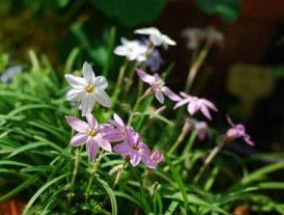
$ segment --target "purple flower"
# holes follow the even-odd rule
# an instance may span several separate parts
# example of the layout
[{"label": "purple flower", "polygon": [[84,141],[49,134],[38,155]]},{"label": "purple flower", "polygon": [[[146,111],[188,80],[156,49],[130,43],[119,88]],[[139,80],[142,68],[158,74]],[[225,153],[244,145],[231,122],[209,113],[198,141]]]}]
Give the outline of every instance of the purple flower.
[{"label": "purple flower", "polygon": [[210,114],[209,109],[216,111],[217,111],[217,109],[213,103],[205,99],[200,98],[193,96],[191,96],[183,92],[180,92],[180,94],[183,98],[178,101],[174,107],[174,109],[176,109],[186,104],[188,104],[187,109],[190,114],[193,115],[198,111],[200,110],[203,115],[210,120],[212,119]]},{"label": "purple flower", "polygon": [[204,141],[206,137],[208,137],[210,134],[209,128],[207,123],[203,121],[198,121],[194,119],[190,119],[190,121],[191,129],[196,131],[199,139],[200,141]]},{"label": "purple flower", "polygon": [[160,103],[163,104],[165,99],[164,96],[165,95],[170,99],[173,101],[179,101],[181,98],[170,90],[168,87],[166,87],[164,82],[157,73],[153,75],[150,75],[146,73],[140,69],[136,69],[136,71],[141,80],[149,84],[152,90],[154,91],[155,95],[155,96]]},{"label": "purple flower", "polygon": [[128,135],[133,135],[131,134],[136,132],[134,130],[132,127],[126,126],[122,119],[116,114],[114,114],[113,119],[109,120],[109,125],[105,125],[103,129],[104,134],[104,138],[111,142],[118,142],[126,140],[128,137]]},{"label": "purple flower", "polygon": [[147,56],[146,65],[149,66],[151,71],[153,72],[157,72],[161,66],[164,62],[158,50],[156,49],[152,49],[152,50],[148,57]]},{"label": "purple flower", "polygon": [[97,153],[98,148],[100,147],[107,151],[111,152],[112,150],[110,142],[104,138],[102,130],[102,126],[98,124],[98,123],[91,113],[90,113],[86,115],[87,122],[81,120],[77,118],[71,116],[67,116],[65,117],[67,122],[74,130],[78,132],[78,133],[73,136],[70,142],[71,145],[76,147],[86,143],[87,151],[89,160],[93,160]]},{"label": "purple flower", "polygon": [[128,137],[127,139],[126,139],[121,143],[114,146],[113,150],[124,158],[129,158],[130,160],[131,165],[134,166],[138,165],[141,161],[148,167],[155,170],[156,166],[151,159],[151,153],[148,147],[142,141],[138,133],[129,131],[130,130],[126,130]]},{"label": "purple flower", "polygon": [[162,153],[163,152],[157,151],[152,151],[151,155],[150,156],[150,157],[152,161],[156,166],[160,163],[164,161],[164,157]]},{"label": "purple flower", "polygon": [[227,130],[225,138],[226,138],[226,140],[230,141],[238,138],[242,138],[246,143],[252,146],[256,145],[250,139],[250,137],[247,133],[246,135],[245,126],[242,124],[234,124],[230,117],[228,116],[227,115],[227,120],[228,122],[231,126],[231,128]]}]

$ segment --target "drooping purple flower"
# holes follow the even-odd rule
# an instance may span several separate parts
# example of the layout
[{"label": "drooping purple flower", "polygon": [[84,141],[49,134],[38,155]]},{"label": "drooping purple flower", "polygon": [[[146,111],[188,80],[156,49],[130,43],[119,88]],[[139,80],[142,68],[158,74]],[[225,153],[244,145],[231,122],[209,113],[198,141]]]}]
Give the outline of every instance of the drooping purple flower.
[{"label": "drooping purple flower", "polygon": [[212,119],[209,111],[210,109],[214,111],[217,111],[217,109],[214,104],[206,99],[200,98],[193,96],[191,96],[183,92],[180,92],[180,94],[182,98],[178,101],[174,107],[174,109],[176,109],[186,104],[188,105],[187,108],[188,112],[192,115],[194,115],[197,111],[201,111],[201,112],[204,116],[210,120]]},{"label": "drooping purple flower", "polygon": [[207,123],[203,121],[198,121],[194,119],[190,119],[190,123],[191,129],[197,132],[198,138],[200,141],[204,141],[206,138],[207,137],[210,135],[210,131]]},{"label": "drooping purple flower", "polygon": [[104,126],[103,130],[104,134],[104,138],[111,142],[118,142],[123,141],[127,139],[128,139],[129,134],[131,137],[135,132],[133,128],[129,126],[126,126],[122,119],[116,114],[114,114],[113,119],[109,120],[109,124]]},{"label": "drooping purple flower", "polygon": [[155,170],[156,166],[151,159],[151,152],[147,146],[142,141],[138,133],[134,132],[134,133],[128,130],[126,130],[128,137],[127,139],[113,147],[113,150],[124,158],[129,158],[132,166],[137,166],[141,161],[148,167]]},{"label": "drooping purple flower", "polygon": [[93,160],[95,157],[97,153],[98,148],[100,147],[109,152],[111,152],[112,148],[110,142],[104,138],[102,130],[102,126],[98,124],[98,123],[91,113],[90,113],[86,115],[87,122],[81,120],[72,116],[67,116],[65,117],[67,122],[74,130],[78,132],[78,133],[73,136],[69,144],[75,147],[79,146],[83,144],[86,144],[88,156],[89,160]]},{"label": "drooping purple flower", "polygon": [[146,61],[146,65],[149,66],[151,71],[153,72],[157,72],[161,66],[164,62],[158,50],[154,48],[153,50],[152,48],[148,56]]},{"label": "drooping purple flower", "polygon": [[156,72],[154,75],[150,75],[140,69],[136,69],[136,71],[141,80],[149,84],[151,88],[155,94],[155,96],[160,103],[163,104],[165,99],[164,96],[164,95],[166,96],[173,101],[179,101],[181,98],[173,92],[166,86],[164,82]]},{"label": "drooping purple flower", "polygon": [[230,141],[238,138],[242,138],[247,144],[253,146],[255,145],[254,142],[252,142],[249,135],[247,133],[246,135],[245,126],[242,124],[237,124],[233,123],[233,122],[229,116],[227,116],[227,120],[228,122],[231,126],[231,128],[227,130],[225,137],[226,139]]},{"label": "drooping purple flower", "polygon": [[151,155],[150,156],[150,157],[152,161],[155,165],[156,166],[164,161],[164,156],[162,152],[158,151],[152,151]]}]

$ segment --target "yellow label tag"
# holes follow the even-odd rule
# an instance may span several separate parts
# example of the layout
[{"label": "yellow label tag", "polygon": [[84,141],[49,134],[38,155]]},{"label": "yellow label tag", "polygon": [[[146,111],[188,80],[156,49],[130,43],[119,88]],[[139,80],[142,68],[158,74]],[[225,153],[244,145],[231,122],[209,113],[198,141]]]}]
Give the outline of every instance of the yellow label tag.
[{"label": "yellow label tag", "polygon": [[266,67],[254,65],[246,65],[238,64],[240,65],[235,65],[230,68],[227,83],[227,87],[228,91],[237,97],[241,100],[242,110],[244,117],[249,116],[254,106],[257,101],[270,95],[274,87],[274,81],[271,67]]}]

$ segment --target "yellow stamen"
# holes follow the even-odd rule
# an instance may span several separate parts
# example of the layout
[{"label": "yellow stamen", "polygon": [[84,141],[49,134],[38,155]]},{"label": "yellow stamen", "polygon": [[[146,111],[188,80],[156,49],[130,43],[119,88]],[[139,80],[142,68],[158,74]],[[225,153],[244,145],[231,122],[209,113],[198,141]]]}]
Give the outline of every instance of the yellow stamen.
[{"label": "yellow stamen", "polygon": [[91,93],[94,91],[94,86],[92,85],[88,85],[87,87],[86,85],[86,89],[85,87],[86,92]]},{"label": "yellow stamen", "polygon": [[88,133],[89,136],[93,137],[97,134],[96,130],[90,130]]}]

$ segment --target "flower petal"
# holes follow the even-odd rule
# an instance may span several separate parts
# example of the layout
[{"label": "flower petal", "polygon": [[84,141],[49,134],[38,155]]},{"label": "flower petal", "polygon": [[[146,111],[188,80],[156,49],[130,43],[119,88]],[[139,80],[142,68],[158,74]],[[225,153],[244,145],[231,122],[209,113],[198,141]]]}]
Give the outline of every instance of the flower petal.
[{"label": "flower petal", "polygon": [[98,124],[94,116],[90,113],[88,113],[87,115],[86,113],[86,118],[90,128],[92,129],[96,129],[98,126]]},{"label": "flower petal", "polygon": [[206,106],[201,106],[201,108],[200,109],[203,115],[210,120],[212,120],[209,110]]},{"label": "flower petal", "polygon": [[181,99],[180,97],[168,88],[169,87],[164,86],[162,89],[162,90],[167,97],[173,101],[180,101]]},{"label": "flower petal", "polygon": [[83,72],[83,76],[87,82],[89,84],[93,84],[95,79],[95,75],[92,68],[90,64],[86,62],[84,62],[82,72]]},{"label": "flower petal", "polygon": [[189,101],[188,97],[187,99],[183,99],[177,102],[174,107],[173,109],[176,109],[188,103]]},{"label": "flower petal", "polygon": [[65,118],[67,122],[75,131],[80,132],[87,132],[88,130],[88,124],[85,122],[81,120],[80,120],[77,118],[70,116],[65,116]]},{"label": "flower petal", "polygon": [[199,108],[197,103],[193,101],[194,102],[190,102],[188,105],[187,109],[190,114],[193,115],[198,109]]},{"label": "flower petal", "polygon": [[166,35],[163,34],[162,37],[164,44],[174,46],[176,45],[176,42]]},{"label": "flower petal", "polygon": [[70,101],[76,101],[80,100],[83,96],[84,95],[84,91],[80,89],[72,89],[68,91],[66,95],[66,99]]},{"label": "flower petal", "polygon": [[217,111],[217,109],[215,105],[211,102],[205,99],[200,99],[201,103],[205,105],[211,109],[215,111]]},{"label": "flower petal", "polygon": [[155,46],[159,46],[163,44],[163,41],[162,36],[160,32],[156,32],[156,33],[150,35],[150,40],[153,44]]},{"label": "flower petal", "polygon": [[114,54],[121,56],[126,56],[128,53],[128,49],[127,51],[126,47],[122,46],[119,46],[114,49]]},{"label": "flower petal", "polygon": [[141,156],[136,152],[133,152],[130,159],[130,164],[131,162],[132,166],[137,166],[141,160]]},{"label": "flower petal", "polygon": [[120,116],[115,113],[113,116],[114,119],[117,124],[123,127],[125,126],[125,124],[121,118],[120,117]]},{"label": "flower petal", "polygon": [[96,76],[98,77],[95,77],[94,83],[95,87],[98,87],[104,90],[106,87],[107,89],[108,83],[105,77],[101,76]]},{"label": "flower petal", "polygon": [[138,76],[139,76],[141,80],[147,83],[152,84],[154,81],[155,83],[155,77],[148,74],[142,70],[137,68],[136,67],[136,72]]},{"label": "flower petal", "polygon": [[94,159],[97,153],[98,147],[98,146],[95,141],[91,139],[92,140],[89,140],[86,146],[87,146],[87,149],[88,157],[90,161]]},{"label": "flower petal", "polygon": [[82,99],[81,106],[82,116],[85,116],[93,110],[95,103],[95,99],[93,95],[87,95]]},{"label": "flower petal", "polygon": [[126,157],[127,156],[130,154],[131,154],[131,146],[130,148],[129,144],[125,143],[122,143],[118,144],[113,147],[113,151],[122,156],[122,157]]},{"label": "flower petal", "polygon": [[85,82],[84,78],[75,76],[70,74],[65,74],[65,76],[64,76],[66,80],[72,88],[79,89],[84,89],[84,88],[86,84],[86,80]]},{"label": "flower petal", "polygon": [[101,134],[98,134],[95,138],[95,140],[100,147],[106,151],[111,152],[112,150],[112,148],[110,142],[103,138]]},{"label": "flower petal", "polygon": [[156,28],[154,27],[151,27],[147,28],[137,29],[133,32],[136,34],[142,34],[147,35],[156,34],[158,34],[156,33],[160,31]]},{"label": "flower petal", "polygon": [[160,103],[163,104],[165,99],[163,94],[160,90],[156,90],[155,92],[155,96]]},{"label": "flower petal", "polygon": [[106,107],[110,107],[111,105],[111,100],[109,96],[108,96],[104,90],[99,90],[99,89],[95,91],[94,96],[97,102],[103,106]]},{"label": "flower petal", "polygon": [[87,141],[88,137],[89,136],[85,133],[79,133],[75,135],[74,135],[71,140],[70,143],[70,145],[75,146],[79,146],[83,144]]}]

